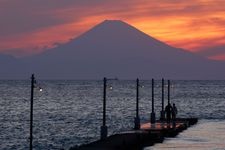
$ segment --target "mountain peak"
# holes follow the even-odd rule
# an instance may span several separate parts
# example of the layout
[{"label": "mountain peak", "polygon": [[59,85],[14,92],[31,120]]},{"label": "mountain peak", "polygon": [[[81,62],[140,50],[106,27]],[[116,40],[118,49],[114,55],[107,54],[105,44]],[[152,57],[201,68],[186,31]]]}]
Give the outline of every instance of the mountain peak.
[{"label": "mountain peak", "polygon": [[103,23],[125,23],[121,20],[109,20],[107,19],[102,22]]},{"label": "mountain peak", "polygon": [[[171,47],[170,46],[152,37],[133,26],[121,20],[104,20],[104,21],[98,24],[83,34],[79,37],[77,39],[89,39],[92,41],[98,41],[101,43],[109,43],[110,45],[114,42],[116,46],[118,43],[122,43],[119,45],[131,45],[131,43],[136,43],[135,46],[141,48],[144,42],[145,44],[153,46],[152,47],[152,49],[158,49],[158,47],[162,47],[162,45],[167,47]],[[137,43],[143,43],[140,45]],[[86,40],[84,41],[87,42]]]},{"label": "mountain peak", "polygon": [[[135,40],[141,39],[143,38],[149,42],[149,39],[153,40],[149,43],[153,42],[156,43],[160,43],[162,42],[150,36],[133,26],[121,20],[104,20],[104,21],[98,24],[83,34],[77,39],[82,38],[85,36],[91,38],[89,37],[95,36],[95,40],[97,36],[98,37],[104,37],[104,41],[106,37],[110,39],[116,39],[120,41],[125,39],[130,41]],[[102,42],[102,39],[99,38],[97,38],[101,40],[98,40]]]},{"label": "mountain peak", "polygon": [[119,25],[128,26],[132,26],[127,23],[121,20],[104,20],[104,21],[98,24],[99,25]]},{"label": "mountain peak", "polygon": [[134,27],[133,27],[127,23],[121,20],[104,20],[104,21],[96,25],[94,28],[97,27],[105,28],[103,27],[112,28],[124,28],[122,29],[129,28],[133,28],[134,30]]}]

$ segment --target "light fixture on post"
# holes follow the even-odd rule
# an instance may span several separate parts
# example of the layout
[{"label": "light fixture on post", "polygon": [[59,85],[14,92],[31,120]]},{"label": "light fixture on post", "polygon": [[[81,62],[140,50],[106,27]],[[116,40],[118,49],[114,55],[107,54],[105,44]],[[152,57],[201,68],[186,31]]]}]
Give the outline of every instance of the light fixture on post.
[{"label": "light fixture on post", "polygon": [[170,80],[168,80],[168,106],[170,103]]},{"label": "light fixture on post", "polygon": [[164,105],[164,80],[162,77],[162,108],[161,113],[160,120],[163,121],[165,120],[165,116]]},{"label": "light fixture on post", "polygon": [[32,74],[31,79],[31,94],[30,109],[30,150],[32,150],[33,146],[33,97],[34,89],[35,79],[34,74]]},{"label": "light fixture on post", "polygon": [[135,125],[134,128],[135,130],[139,130],[140,128],[140,124],[139,109],[139,85],[140,87],[139,83],[139,79],[137,77],[136,84],[136,116],[134,120]]},{"label": "light fixture on post", "polygon": [[44,91],[43,90],[41,87],[36,85],[37,83],[35,79],[34,74],[32,74],[31,79],[31,97],[30,101],[31,99],[30,104],[30,150],[34,149],[33,148],[33,106],[34,92],[34,88],[37,88],[38,87],[40,92]]},{"label": "light fixture on post", "polygon": [[103,80],[104,84],[103,91],[103,123],[101,127],[101,140],[105,139],[106,138],[107,138],[108,129],[106,125],[106,92],[107,80],[105,77]]},{"label": "light fixture on post", "polygon": [[[103,140],[107,138],[108,130],[108,128],[106,124],[106,99],[107,85],[107,81],[110,80],[118,80],[117,78],[113,79],[108,79],[105,77],[104,76],[103,83],[103,119],[101,129],[101,140]],[[113,88],[110,84],[109,89],[112,90],[113,90]]]},{"label": "light fixture on post", "polygon": [[151,119],[151,124],[155,124],[156,121],[154,109],[154,79],[152,79],[152,106]]}]

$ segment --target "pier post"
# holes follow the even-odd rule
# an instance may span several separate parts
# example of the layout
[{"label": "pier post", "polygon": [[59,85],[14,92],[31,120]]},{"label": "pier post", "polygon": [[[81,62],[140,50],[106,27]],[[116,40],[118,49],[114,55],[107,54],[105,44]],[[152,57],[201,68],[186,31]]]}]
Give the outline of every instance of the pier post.
[{"label": "pier post", "polygon": [[155,119],[154,105],[154,79],[152,79],[152,106],[151,119],[151,124],[154,124],[156,120]]},{"label": "pier post", "polygon": [[170,80],[168,80],[168,105],[170,102]]},{"label": "pier post", "polygon": [[162,77],[162,107],[160,120],[165,120],[165,116],[164,105],[164,80]]},{"label": "pier post", "polygon": [[106,86],[107,79],[105,77],[103,80],[104,84],[103,91],[103,125],[101,127],[101,138],[102,140],[106,138],[107,138],[107,133],[106,118],[106,88],[107,84]]},{"label": "pier post", "polygon": [[33,146],[33,101],[34,87],[35,79],[34,74],[32,74],[31,79],[31,94],[30,109],[30,150],[32,150]]},{"label": "pier post", "polygon": [[136,84],[136,116],[134,121],[135,125],[134,129],[136,130],[140,129],[140,125],[139,110],[139,80],[137,77]]}]

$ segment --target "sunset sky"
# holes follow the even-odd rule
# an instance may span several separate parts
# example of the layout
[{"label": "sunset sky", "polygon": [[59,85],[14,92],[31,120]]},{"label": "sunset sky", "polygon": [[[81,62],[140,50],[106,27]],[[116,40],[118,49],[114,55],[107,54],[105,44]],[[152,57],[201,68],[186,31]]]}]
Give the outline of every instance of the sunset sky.
[{"label": "sunset sky", "polygon": [[77,36],[99,23],[107,19],[111,19],[122,20],[128,23],[151,36],[156,38],[173,46],[182,48],[213,59],[225,60],[225,0],[137,0],[0,0],[0,49],[1,53],[12,54],[15,56],[25,56],[41,52],[52,47],[58,43],[64,43]]}]

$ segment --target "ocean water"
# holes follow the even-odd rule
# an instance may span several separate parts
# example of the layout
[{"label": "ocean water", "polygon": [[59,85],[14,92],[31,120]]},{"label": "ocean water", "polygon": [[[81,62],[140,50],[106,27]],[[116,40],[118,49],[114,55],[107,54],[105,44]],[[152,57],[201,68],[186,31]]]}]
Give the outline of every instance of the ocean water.
[{"label": "ocean water", "polygon": [[[67,149],[72,146],[87,143],[96,140],[100,138],[100,127],[102,123],[102,113],[103,81],[81,81],[61,80],[53,81],[37,80],[39,86],[43,88],[42,93],[36,88],[34,94],[34,113],[33,134],[34,138],[33,141],[34,149]],[[178,112],[178,117],[198,117],[200,120],[198,124],[181,133],[175,138],[167,138],[163,144],[157,144],[154,146],[145,149],[184,149],[188,148],[193,149],[225,149],[225,134],[223,134],[225,130],[225,81],[172,81],[171,96],[171,101],[177,104]],[[29,148],[29,132],[30,98],[30,80],[5,80],[0,82],[0,150],[21,150]],[[107,96],[107,123],[109,135],[132,129],[135,115],[135,107],[136,85],[135,81],[122,80],[114,81],[108,81]],[[151,81],[144,80],[139,83],[143,86],[140,90],[140,116],[143,123],[150,119],[151,105]],[[155,89],[156,117],[159,117],[161,106],[161,81],[156,81]],[[112,89],[108,88],[112,85]]]}]

